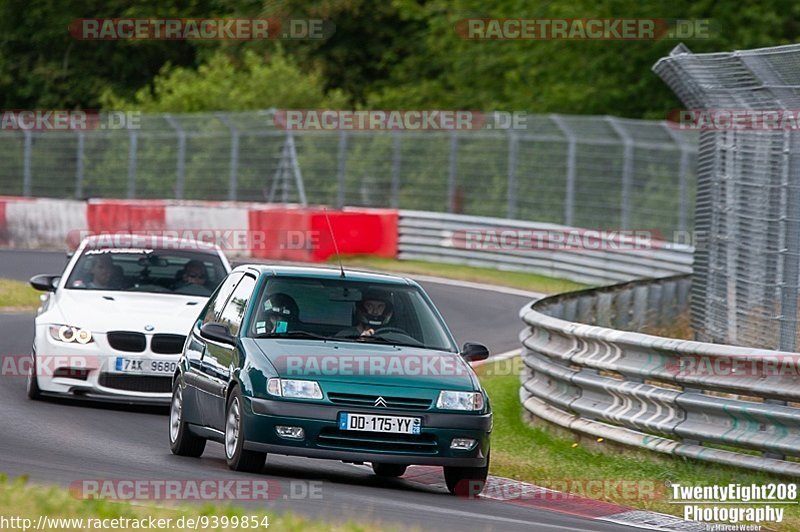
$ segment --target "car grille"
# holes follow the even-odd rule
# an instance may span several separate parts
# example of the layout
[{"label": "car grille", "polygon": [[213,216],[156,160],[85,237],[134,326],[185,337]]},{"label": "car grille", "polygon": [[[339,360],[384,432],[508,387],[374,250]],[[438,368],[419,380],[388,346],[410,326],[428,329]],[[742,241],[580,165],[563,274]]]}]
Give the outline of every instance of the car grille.
[{"label": "car grille", "polygon": [[352,432],[344,431],[331,427],[327,427],[322,429],[317,438],[317,444],[321,447],[366,451],[376,451],[392,453],[406,453],[433,455],[438,453],[436,437],[431,434],[412,435],[408,434],[392,434],[362,431]]},{"label": "car grille", "polygon": [[[334,404],[339,405],[359,407],[375,407],[379,396],[373,395],[352,394],[332,392],[328,394],[328,399]],[[428,399],[381,396],[384,400],[387,408],[391,409],[414,410],[425,410],[429,408],[432,401]]]},{"label": "car grille", "polygon": [[171,376],[154,376],[101,373],[99,377],[99,384],[104,387],[128,391],[135,391],[149,393],[170,393],[172,388]]},{"label": "car grille", "polygon": [[151,349],[154,353],[161,354],[181,354],[186,338],[186,336],[169,334],[154,334],[151,343]]},{"label": "car grille", "polygon": [[112,331],[107,334],[107,338],[110,345],[114,350],[129,352],[143,352],[146,347],[146,338],[144,334],[136,332],[122,331]]}]

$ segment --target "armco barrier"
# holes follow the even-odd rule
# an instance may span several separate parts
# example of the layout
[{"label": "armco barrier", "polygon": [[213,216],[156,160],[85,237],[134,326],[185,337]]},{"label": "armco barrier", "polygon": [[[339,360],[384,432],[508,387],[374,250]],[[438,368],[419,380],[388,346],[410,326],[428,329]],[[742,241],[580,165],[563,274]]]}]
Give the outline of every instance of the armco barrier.
[{"label": "armco barrier", "polygon": [[[496,218],[399,210],[399,259],[429,261],[462,264],[505,270],[526,271],[591,284],[604,284],[643,278],[654,278],[692,272],[693,247],[650,237],[649,242],[639,249],[620,249],[620,244],[625,244],[625,239],[614,238],[610,232],[597,233],[599,237],[591,239],[592,248],[570,246],[568,241],[560,242],[548,239],[548,235],[568,238],[590,236],[593,231],[553,224]],[[506,232],[518,241],[507,245],[501,240]],[[533,242],[523,242],[526,237],[533,237]]]},{"label": "armco barrier", "polygon": [[523,308],[519,314],[527,326],[520,336],[524,348],[520,398],[525,410],[534,417],[584,435],[670,454],[792,476],[800,476],[800,463],[786,459],[800,455],[800,389],[800,354],[744,348],[667,338],[620,330],[663,325],[673,322],[676,314],[688,308],[689,276],[676,276],[664,279],[640,281],[548,297]]},{"label": "armco barrier", "polygon": [[110,234],[128,232],[160,235],[193,236],[197,238],[221,240],[223,249],[231,255],[318,262],[327,260],[334,252],[327,217],[335,235],[340,252],[344,254],[368,254],[392,258],[397,256],[397,212],[389,209],[353,209],[328,211],[321,208],[234,202],[194,202],[155,200],[91,200],[85,201],[0,197],[0,243],[17,248],[55,248],[74,247],[88,234]]}]

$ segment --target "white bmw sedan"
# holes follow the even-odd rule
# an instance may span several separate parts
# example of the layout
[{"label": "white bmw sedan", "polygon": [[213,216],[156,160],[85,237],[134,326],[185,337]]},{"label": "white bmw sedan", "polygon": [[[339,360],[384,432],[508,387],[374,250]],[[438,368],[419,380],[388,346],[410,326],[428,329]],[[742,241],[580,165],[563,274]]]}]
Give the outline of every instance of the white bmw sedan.
[{"label": "white bmw sedan", "polygon": [[85,238],[61,275],[37,275],[29,281],[34,288],[47,292],[35,318],[35,334],[27,390],[30,399],[51,395],[136,404],[168,404],[171,397],[171,383],[187,334],[210,295],[232,268],[219,247],[192,240],[158,238],[155,246],[152,239],[130,236],[110,239],[99,236]]}]

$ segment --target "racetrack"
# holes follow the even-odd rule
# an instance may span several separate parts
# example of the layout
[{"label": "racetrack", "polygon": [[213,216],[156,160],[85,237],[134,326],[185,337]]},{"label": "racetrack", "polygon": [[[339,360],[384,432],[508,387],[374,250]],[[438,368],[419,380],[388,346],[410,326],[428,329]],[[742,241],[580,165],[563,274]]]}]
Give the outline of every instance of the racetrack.
[{"label": "racetrack", "polygon": [[[430,484],[401,479],[388,481],[375,477],[367,467],[328,461],[270,455],[262,475],[232,473],[226,466],[221,445],[210,442],[202,459],[175,457],[169,451],[166,410],[58,402],[32,402],[26,398],[24,376],[0,375],[0,471],[13,477],[24,474],[37,481],[67,485],[79,479],[174,479],[187,480],[259,478],[280,482],[282,495],[270,501],[232,501],[243,506],[258,506],[322,519],[372,521],[399,528],[415,527],[428,530],[630,530],[622,526],[545,510],[485,499],[467,500],[447,495],[443,478]],[[518,347],[517,335],[521,327],[517,316],[519,308],[530,298],[427,281],[422,283],[446,318],[458,341],[479,341],[487,344],[493,354]],[[65,263],[63,253],[5,251],[0,251],[0,276],[24,280],[36,273],[58,273]],[[32,314],[0,314],[0,356],[29,355],[33,328]],[[292,498],[290,494],[301,482],[321,480],[321,498]]]}]

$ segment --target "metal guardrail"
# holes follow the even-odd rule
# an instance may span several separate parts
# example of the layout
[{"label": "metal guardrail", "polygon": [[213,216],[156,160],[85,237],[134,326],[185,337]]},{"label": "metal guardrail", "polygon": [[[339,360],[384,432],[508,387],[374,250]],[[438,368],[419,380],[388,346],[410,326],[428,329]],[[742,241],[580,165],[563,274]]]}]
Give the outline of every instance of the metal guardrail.
[{"label": "metal guardrail", "polygon": [[538,273],[589,284],[596,284],[625,281],[646,277],[662,277],[692,271],[693,247],[651,239],[648,232],[640,243],[640,249],[633,249],[634,243],[626,234],[597,232],[555,224],[474,216],[400,210],[399,216],[398,258],[408,260],[423,260]]},{"label": "metal guardrail", "polygon": [[800,401],[800,354],[761,350],[659,337],[604,327],[632,329],[669,324],[679,313],[688,310],[690,275],[655,280],[651,279],[547,297],[521,309],[520,316],[528,327],[519,335],[524,347],[520,397],[525,410],[536,418],[585,435],[655,451],[784,475],[800,476],[800,463],[786,458],[800,456],[800,405],[786,401]]}]

